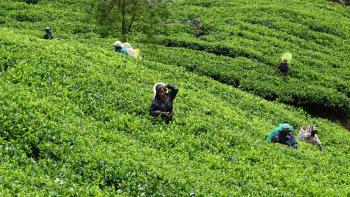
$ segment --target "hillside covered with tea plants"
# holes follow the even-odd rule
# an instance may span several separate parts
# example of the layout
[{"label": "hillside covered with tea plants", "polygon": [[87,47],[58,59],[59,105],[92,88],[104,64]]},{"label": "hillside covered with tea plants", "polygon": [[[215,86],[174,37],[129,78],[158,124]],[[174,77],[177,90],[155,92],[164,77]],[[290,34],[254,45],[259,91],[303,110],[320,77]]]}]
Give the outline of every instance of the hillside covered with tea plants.
[{"label": "hillside covered with tea plants", "polygon": [[[350,36],[350,9],[343,6],[323,0],[305,1],[265,1],[261,0],[251,1],[240,0],[234,1],[227,1],[195,0],[193,1],[182,1],[181,8],[176,14],[176,18],[169,26],[169,35],[159,38],[159,44],[166,46],[159,49],[161,53],[156,50],[147,51],[148,58],[168,64],[172,64],[183,67],[192,72],[210,77],[219,81],[268,99],[306,108],[316,108],[345,115],[350,114],[350,72],[349,66]],[[289,52],[293,54],[288,77],[284,78],[276,75],[276,67],[281,57],[284,52]],[[202,24],[197,28],[189,23],[192,19],[199,19]]]},{"label": "hillside covered with tea plants", "polygon": [[[35,4],[29,4],[19,0],[1,0],[0,5],[0,104],[0,196],[112,196],[116,195],[127,196],[188,196],[192,193],[198,196],[257,195],[280,196],[346,196],[350,194],[350,144],[350,133],[340,125],[325,119],[312,117],[305,110],[289,105],[322,107],[347,116],[350,108],[349,97],[349,23],[350,12],[348,8],[324,0],[296,0],[280,1],[254,0],[249,2],[241,0],[207,0],[177,1],[171,17],[167,22],[167,31],[150,38],[136,33],[129,36],[129,43],[142,49],[142,61],[114,53],[113,44],[118,37],[101,37],[87,0],[42,0]],[[290,123],[294,128],[295,136],[302,124],[316,124],[319,129],[319,136],[324,147],[322,152],[315,146],[298,141],[298,150],[266,142],[266,135],[280,122]],[[153,96],[152,85],[159,81],[175,83],[180,88],[175,103],[176,116],[169,126],[159,119],[154,119],[147,113]],[[284,78],[277,75],[275,69],[281,55],[287,51],[293,54],[290,74]],[[54,40],[42,40],[44,26],[53,26]],[[202,24],[200,36],[188,21],[199,17]]]}]

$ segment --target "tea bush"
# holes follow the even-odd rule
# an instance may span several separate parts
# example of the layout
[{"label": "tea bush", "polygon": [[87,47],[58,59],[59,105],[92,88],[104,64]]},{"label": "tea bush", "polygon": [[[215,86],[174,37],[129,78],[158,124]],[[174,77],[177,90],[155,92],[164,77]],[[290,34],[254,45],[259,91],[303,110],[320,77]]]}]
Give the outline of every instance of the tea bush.
[{"label": "tea bush", "polygon": [[[181,2],[181,9],[177,11],[175,23],[169,25],[169,35],[159,37],[158,43],[169,48],[160,48],[160,53],[156,50],[148,50],[144,56],[154,60],[185,67],[202,75],[206,75],[222,82],[227,83],[268,99],[277,100],[284,103],[305,106],[317,105],[325,107],[325,110],[336,111],[346,116],[350,114],[349,86],[349,70],[347,66],[349,46],[349,10],[328,2],[316,3],[314,1],[290,2],[256,0],[248,3],[244,1],[218,1],[214,3],[200,0],[200,1]],[[285,82],[277,83],[282,80],[275,72],[280,57],[286,51],[292,53],[294,57],[290,65],[290,73]],[[192,25],[182,22],[192,18],[200,18],[203,28],[210,26],[210,31],[205,35],[199,38],[195,35],[194,28],[192,34],[188,29]],[[290,95],[290,99],[286,99],[285,95]],[[237,57],[241,63],[235,62]],[[244,68],[253,67],[248,71]],[[243,63],[240,59],[246,59]]]},{"label": "tea bush", "polygon": [[[23,35],[14,30],[2,28],[1,33],[1,45],[5,47],[6,53],[1,53],[1,58],[7,57],[10,53],[17,63],[1,74],[2,97],[1,139],[2,143],[1,186],[2,194],[83,195],[127,194],[132,195],[187,195],[192,192],[199,194],[264,194],[268,193],[277,195],[308,194],[333,194],[335,184],[340,195],[348,192],[347,177],[340,175],[348,173],[347,158],[349,134],[339,127],[327,121],[319,119],[312,119],[299,110],[280,104],[268,102],[207,78],[198,76],[180,68],[147,60],[138,63],[129,58],[125,63],[122,57],[114,54],[112,50],[100,47],[93,43],[83,44],[78,41],[53,40],[48,41]],[[301,142],[299,150],[292,150],[286,147],[265,142],[265,136],[278,122],[289,122],[296,127],[307,122],[315,122],[321,128],[320,136],[326,148],[326,152],[319,152],[316,147]],[[156,81],[171,81],[180,87],[179,95],[175,102],[176,116],[173,124],[167,125],[159,120],[152,120],[147,111],[152,97],[151,88]],[[37,147],[40,151],[36,159],[33,154],[33,147]],[[309,186],[317,183],[320,188],[311,190]]]},{"label": "tea bush", "polygon": [[[292,76],[302,76],[303,64],[295,64],[299,69],[286,81],[267,74],[275,72],[265,60],[275,58],[261,56],[259,51],[243,47],[239,48],[243,54],[252,54],[259,58],[257,63],[249,56],[230,58],[186,49],[170,48],[147,44],[131,43],[142,48],[144,55],[142,62],[114,53],[112,45],[115,39],[100,39],[86,16],[82,2],[73,0],[55,1],[42,0],[35,5],[6,0],[0,2],[0,16],[5,19],[0,28],[0,104],[0,196],[7,196],[116,196],[187,195],[193,193],[199,196],[256,195],[288,196],[295,195],[349,196],[349,133],[341,127],[324,119],[312,118],[302,110],[276,102],[270,102],[231,86],[244,87],[251,92],[259,91],[258,95],[265,94],[285,100],[293,99],[295,94],[308,98],[310,94],[316,99],[338,104],[334,100],[341,98],[332,85],[324,86],[317,83],[310,83],[311,89],[319,93],[300,93],[296,87],[303,88],[304,84]],[[322,153],[316,147],[299,141],[298,150],[265,142],[266,134],[279,122],[287,122],[295,127],[295,134],[301,124],[312,123],[319,127],[319,136],[326,149]],[[158,81],[171,82],[179,86],[179,93],[175,101],[176,116],[170,125],[149,116],[148,111],[153,94],[152,87]],[[347,91],[347,83],[335,74],[346,77],[346,67],[339,59],[344,53],[335,57],[338,66],[344,69],[345,75],[331,69],[321,73],[314,70],[304,79],[320,77],[325,85],[335,77],[337,91]],[[202,5],[207,9],[218,7],[223,1],[194,0],[191,5],[195,11],[197,6]],[[53,26],[57,40],[42,40],[42,28],[48,24]],[[261,85],[263,81],[291,84],[291,94],[283,94],[267,82]],[[17,21],[14,17],[26,11],[30,16],[40,16],[40,20],[34,22],[29,20]],[[314,57],[330,50],[323,48],[324,52],[309,50]],[[320,4],[322,10],[332,11],[332,7],[327,4]],[[326,31],[345,37],[346,33],[336,30]],[[244,5],[242,1],[227,1],[233,6]],[[249,78],[261,73],[261,81],[257,78]],[[328,97],[328,91],[335,93],[335,97]],[[216,32],[214,24],[208,32]],[[208,38],[215,40],[215,36],[209,33]],[[203,61],[194,59],[191,55],[200,57]],[[327,58],[321,58],[319,62],[328,62]],[[211,68],[211,64],[217,65],[217,69]],[[229,65],[235,65],[230,73]],[[134,40],[143,40],[142,35]],[[211,78],[219,80],[228,84],[221,83]],[[170,36],[164,39],[176,39]],[[243,77],[239,73],[248,73]],[[311,0],[307,4],[313,5]]]}]

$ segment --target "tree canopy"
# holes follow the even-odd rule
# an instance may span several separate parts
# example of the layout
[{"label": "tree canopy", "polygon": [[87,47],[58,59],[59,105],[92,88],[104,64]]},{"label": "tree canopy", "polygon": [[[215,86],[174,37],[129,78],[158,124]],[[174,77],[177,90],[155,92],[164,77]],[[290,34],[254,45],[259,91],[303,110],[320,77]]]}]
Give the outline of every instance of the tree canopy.
[{"label": "tree canopy", "polygon": [[162,31],[162,22],[170,15],[169,8],[172,4],[173,0],[99,0],[96,4],[95,11],[97,18],[97,22],[102,36],[114,35],[118,34],[121,36],[121,40],[125,41],[127,38],[126,36],[133,31],[138,32],[149,34],[153,34],[156,32]]}]

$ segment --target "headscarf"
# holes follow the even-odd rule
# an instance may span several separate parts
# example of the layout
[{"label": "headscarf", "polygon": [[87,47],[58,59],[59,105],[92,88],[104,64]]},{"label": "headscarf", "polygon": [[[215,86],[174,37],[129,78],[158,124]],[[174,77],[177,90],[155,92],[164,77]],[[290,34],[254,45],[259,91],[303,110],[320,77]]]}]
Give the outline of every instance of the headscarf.
[{"label": "headscarf", "polygon": [[44,28],[45,31],[49,33],[52,33],[52,28],[51,28],[47,26],[47,27]]},{"label": "headscarf", "polygon": [[157,92],[157,86],[159,85],[163,85],[165,88],[165,84],[161,82],[156,83],[153,87],[153,91],[154,95],[153,98],[156,98]]},{"label": "headscarf", "polygon": [[123,48],[123,45],[121,41],[116,41],[114,44],[114,46]]},{"label": "headscarf", "polygon": [[286,123],[282,123],[284,124],[281,124],[282,130],[285,129],[287,129],[291,131],[293,130],[293,127],[290,125]]},{"label": "headscarf", "polygon": [[310,125],[304,125],[300,128],[300,132],[306,133],[310,133],[314,130],[315,131],[319,130],[318,129],[316,126]]},{"label": "headscarf", "polygon": [[290,125],[286,123],[281,123],[283,124],[279,124],[276,128],[274,128],[268,136],[269,137],[267,139],[270,143],[272,139],[274,135],[275,135],[281,132],[285,129],[289,129],[287,130],[292,131],[293,129],[294,128]]},{"label": "headscarf", "polygon": [[118,41],[115,42],[114,45],[116,47],[124,48],[127,54],[135,58],[138,58],[138,54],[140,54],[127,42],[122,43],[122,42],[118,40]]}]

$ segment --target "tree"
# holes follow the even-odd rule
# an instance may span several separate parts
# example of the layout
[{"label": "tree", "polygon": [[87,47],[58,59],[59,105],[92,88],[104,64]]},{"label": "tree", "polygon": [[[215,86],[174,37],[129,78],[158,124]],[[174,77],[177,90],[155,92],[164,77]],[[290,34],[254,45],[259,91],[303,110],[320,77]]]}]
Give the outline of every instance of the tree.
[{"label": "tree", "polygon": [[134,30],[147,34],[151,34],[158,30],[160,26],[162,26],[163,21],[170,15],[169,6],[173,6],[172,5],[173,0],[99,0],[97,4],[96,14],[97,18],[97,22],[103,36],[114,35],[119,31],[122,41],[126,41],[126,36]]}]

